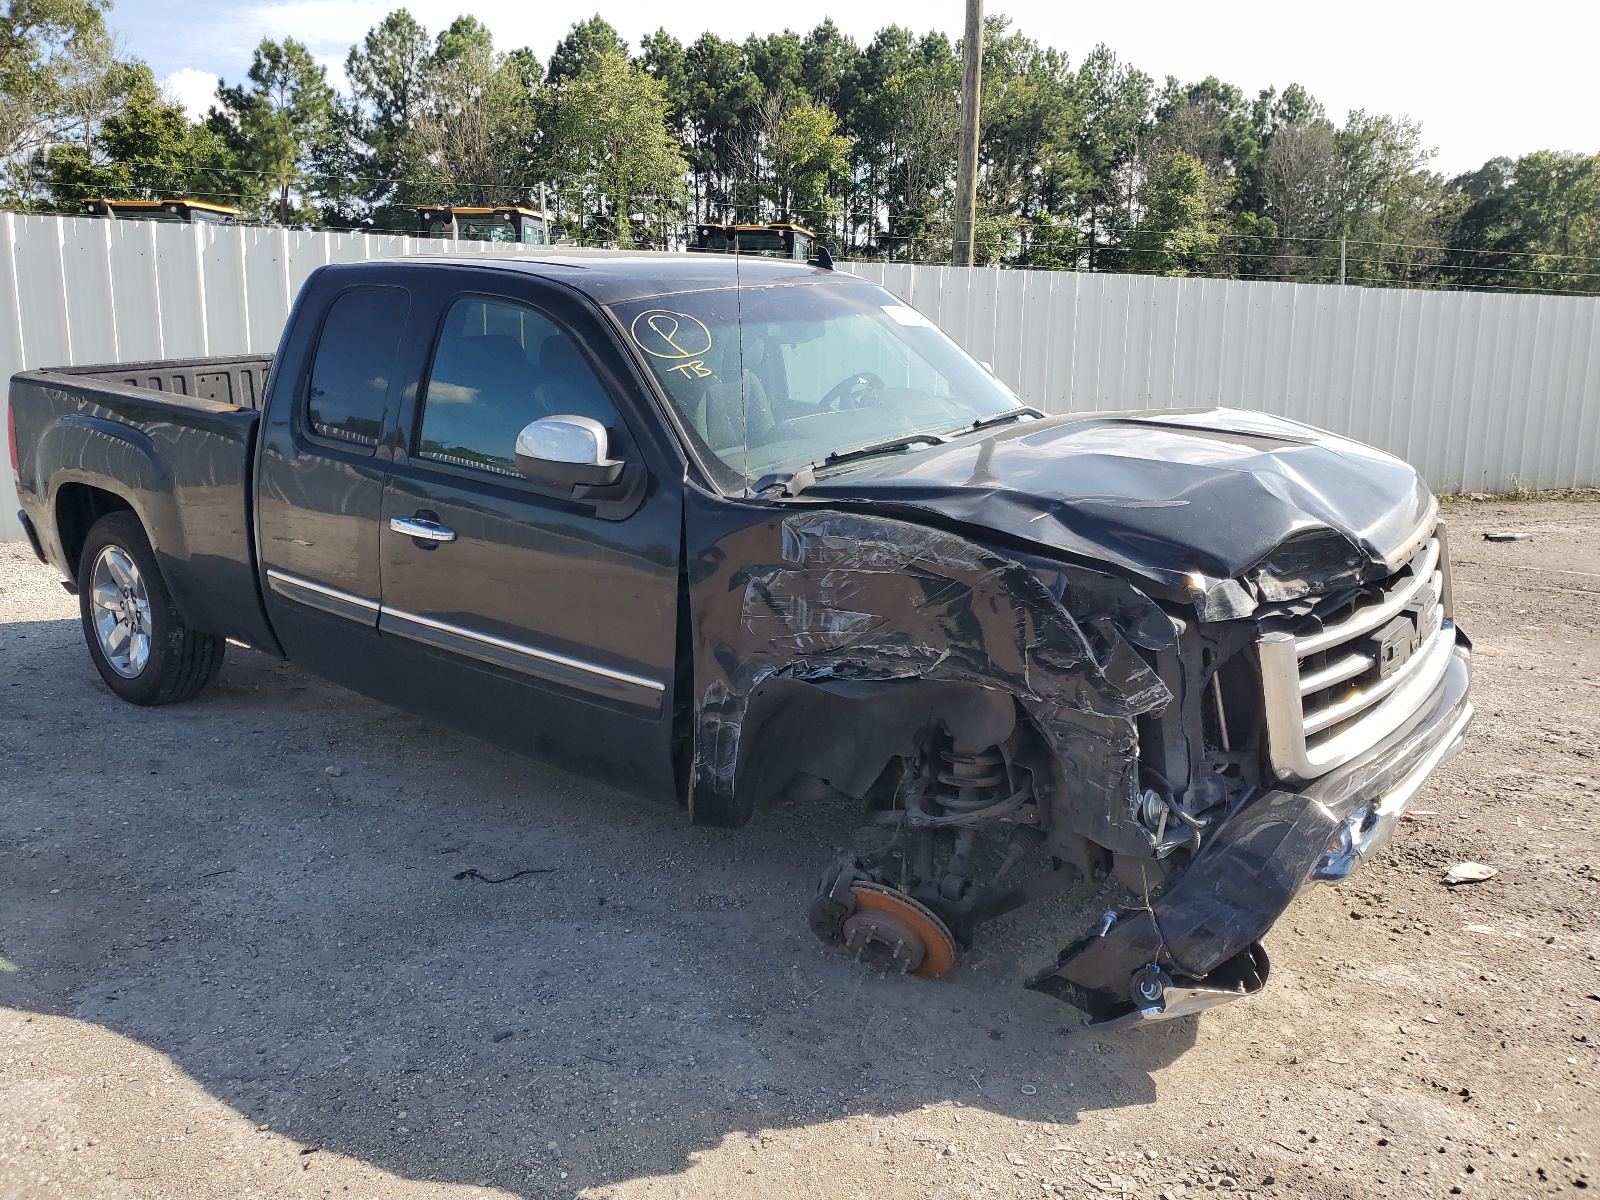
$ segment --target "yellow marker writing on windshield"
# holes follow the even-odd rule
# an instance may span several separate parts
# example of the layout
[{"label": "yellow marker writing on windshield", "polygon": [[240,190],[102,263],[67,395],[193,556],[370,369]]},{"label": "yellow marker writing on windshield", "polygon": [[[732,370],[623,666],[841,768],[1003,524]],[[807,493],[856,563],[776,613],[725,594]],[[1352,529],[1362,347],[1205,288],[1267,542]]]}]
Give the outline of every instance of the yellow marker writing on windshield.
[{"label": "yellow marker writing on windshield", "polygon": [[682,373],[685,378],[705,378],[713,376],[713,372],[704,364],[703,360],[696,359],[692,361],[675,365],[666,369],[672,371]]},{"label": "yellow marker writing on windshield", "polygon": [[712,348],[712,336],[708,327],[693,315],[662,309],[652,309],[638,314],[631,323],[630,332],[635,343],[650,356],[662,359],[692,360],[704,355]]}]

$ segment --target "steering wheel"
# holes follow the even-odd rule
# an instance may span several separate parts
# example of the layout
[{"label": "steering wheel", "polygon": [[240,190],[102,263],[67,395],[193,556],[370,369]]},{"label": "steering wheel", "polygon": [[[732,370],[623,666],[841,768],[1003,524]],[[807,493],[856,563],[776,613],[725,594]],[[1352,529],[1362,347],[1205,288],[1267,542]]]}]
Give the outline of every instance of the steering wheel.
[{"label": "steering wheel", "polygon": [[859,408],[866,392],[882,390],[885,385],[880,377],[870,372],[856,372],[844,378],[824,395],[819,403],[822,408],[834,411]]}]

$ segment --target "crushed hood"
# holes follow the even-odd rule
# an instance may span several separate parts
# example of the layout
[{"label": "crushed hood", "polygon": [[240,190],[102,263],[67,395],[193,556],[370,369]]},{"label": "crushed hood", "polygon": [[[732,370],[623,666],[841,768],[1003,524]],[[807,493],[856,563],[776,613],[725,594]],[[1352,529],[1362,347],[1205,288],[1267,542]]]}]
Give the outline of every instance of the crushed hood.
[{"label": "crushed hood", "polygon": [[1217,410],[1074,415],[1010,426],[910,455],[874,460],[807,486],[804,499],[873,501],[907,507],[1067,553],[1113,564],[1190,594],[1240,576],[1288,540],[1320,533],[1335,533],[1372,562],[1397,566],[1431,527],[1436,502],[1413,468],[1389,454],[1290,420],[1254,412]]}]

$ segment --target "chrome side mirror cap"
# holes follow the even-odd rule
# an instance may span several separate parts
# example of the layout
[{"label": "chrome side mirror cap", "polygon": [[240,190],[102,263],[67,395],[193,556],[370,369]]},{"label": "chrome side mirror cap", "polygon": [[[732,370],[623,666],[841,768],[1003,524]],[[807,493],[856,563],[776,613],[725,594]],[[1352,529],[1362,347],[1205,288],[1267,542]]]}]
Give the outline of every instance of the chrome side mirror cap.
[{"label": "chrome side mirror cap", "polygon": [[562,414],[539,418],[525,426],[518,434],[515,445],[515,460],[520,473],[532,482],[564,488],[613,486],[622,477],[623,461],[609,458],[608,430],[599,422],[587,416]]}]

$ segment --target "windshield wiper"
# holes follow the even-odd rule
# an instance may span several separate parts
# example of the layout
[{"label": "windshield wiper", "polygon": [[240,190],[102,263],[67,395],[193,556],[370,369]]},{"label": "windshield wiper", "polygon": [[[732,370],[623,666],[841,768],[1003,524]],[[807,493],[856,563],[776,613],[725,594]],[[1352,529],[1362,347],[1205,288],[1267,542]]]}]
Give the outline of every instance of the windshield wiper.
[{"label": "windshield wiper", "polygon": [[920,433],[900,436],[838,451],[793,470],[769,473],[757,479],[751,487],[752,492],[759,494],[773,492],[780,496],[795,497],[814,482],[818,470],[869,457],[892,453],[921,445],[941,445],[950,440],[948,435]]},{"label": "windshield wiper", "polygon": [[1047,415],[1031,406],[1019,406],[975,421],[958,432],[976,431],[999,424],[1019,420],[1026,417],[1042,419]]},{"label": "windshield wiper", "polygon": [[1042,420],[1046,414],[1029,406],[1020,406],[975,421],[948,434],[922,433],[903,435],[837,451],[794,470],[769,473],[756,480],[750,489],[755,493],[775,492],[779,495],[794,497],[815,481],[815,471],[849,462],[908,449],[920,445],[944,445],[954,438],[996,425],[1030,417]]},{"label": "windshield wiper", "polygon": [[949,435],[920,433],[899,436],[830,453],[824,458],[810,464],[815,470],[863,458],[904,450],[919,444],[940,445],[949,440]]}]

